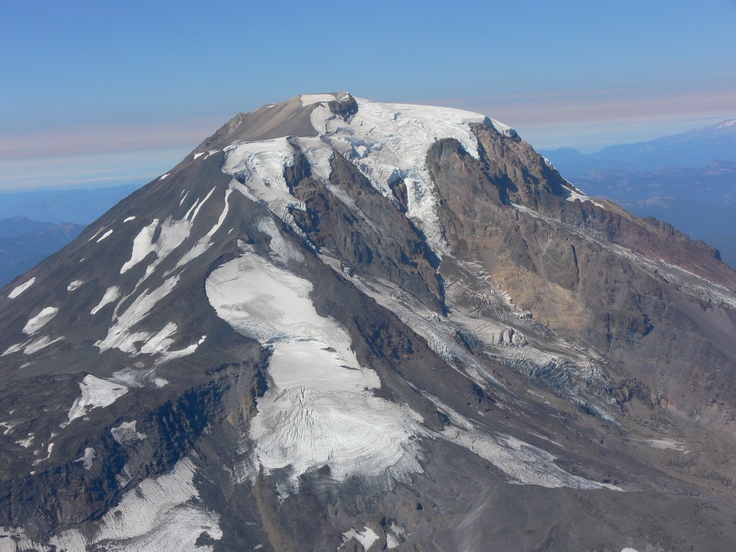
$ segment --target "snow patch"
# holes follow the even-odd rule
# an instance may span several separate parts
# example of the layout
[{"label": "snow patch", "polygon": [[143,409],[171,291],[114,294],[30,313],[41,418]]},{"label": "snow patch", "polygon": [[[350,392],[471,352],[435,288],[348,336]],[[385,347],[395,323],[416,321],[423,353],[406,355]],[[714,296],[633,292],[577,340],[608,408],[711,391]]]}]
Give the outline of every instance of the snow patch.
[{"label": "snow patch", "polygon": [[555,464],[556,457],[548,452],[511,436],[497,433],[490,434],[431,395],[424,393],[425,397],[429,398],[441,412],[445,413],[451,422],[438,436],[469,450],[491,463],[515,482],[531,485],[537,485],[548,488],[568,487],[582,489],[598,489],[607,488],[612,490],[623,491],[620,487],[608,484],[600,483],[568,473]]},{"label": "snow patch", "polygon": [[162,175],[159,179],[161,181],[165,179],[169,176],[169,173],[166,173]]},{"label": "snow patch", "polygon": [[83,468],[88,471],[92,468],[94,457],[95,459],[97,455],[95,449],[90,447],[86,447],[83,456],[73,461],[76,462],[80,462],[83,464]]},{"label": "snow patch", "polygon": [[125,218],[123,222],[125,223],[130,222],[136,219],[136,216],[130,216],[126,218]]},{"label": "snow patch", "polygon": [[154,336],[154,332],[132,332],[132,328],[145,317],[156,305],[160,301],[172,291],[178,282],[178,275],[167,280],[158,288],[141,293],[123,313],[119,315],[115,323],[108,328],[108,333],[106,338],[95,343],[101,352],[113,348],[132,354],[139,354],[137,342],[146,342]]},{"label": "snow patch", "polygon": [[100,237],[96,240],[96,243],[100,243],[101,242],[111,235],[113,233],[113,229],[109,229]]},{"label": "snow patch", "polygon": [[29,355],[33,354],[42,350],[64,339],[64,337],[62,336],[52,340],[50,336],[43,336],[35,340],[27,342],[24,346],[23,350],[24,354]]},{"label": "snow patch", "polygon": [[603,205],[599,203],[594,201],[589,197],[581,191],[571,185],[572,186],[566,189],[569,194],[566,200],[572,202],[576,200],[583,202],[589,202],[603,209],[606,209]]},{"label": "snow patch", "polygon": [[111,429],[111,434],[116,442],[122,445],[129,445],[136,441],[147,439],[147,435],[136,431],[137,420],[130,422],[124,422],[119,426]]},{"label": "snow patch", "polygon": [[150,224],[142,229],[134,239],[131,257],[121,268],[120,273],[122,275],[144,259],[151,251],[154,233],[159,221],[155,218]]},{"label": "snow patch", "polygon": [[394,522],[392,522],[389,529],[386,533],[386,548],[391,549],[399,547],[402,542],[406,540],[407,533],[405,529]]},{"label": "snow patch", "polygon": [[175,220],[170,216],[161,225],[157,237],[154,241],[154,237],[158,223],[158,219],[154,219],[150,225],[141,230],[134,240],[133,249],[130,260],[124,264],[121,270],[122,274],[143,260],[152,252],[156,257],[147,267],[144,276],[137,284],[136,288],[153,273],[162,262],[189,237],[192,227],[192,222],[185,219]]},{"label": "snow patch", "polygon": [[379,540],[378,534],[369,527],[365,526],[363,532],[357,532],[354,528],[342,534],[343,538],[343,546],[352,539],[357,540],[364,548],[366,552],[368,551],[375,542]]},{"label": "snow patch", "polygon": [[34,433],[29,433],[26,439],[16,441],[16,445],[17,444],[25,448],[29,448],[32,445],[34,437]]},{"label": "snow patch", "polygon": [[76,280],[72,282],[67,286],[67,291],[70,292],[74,291],[83,285],[85,283],[81,280]]},{"label": "snow patch", "polygon": [[172,351],[165,350],[160,353],[160,357],[156,359],[156,365],[164,364],[164,363],[193,354],[198,348],[201,345],[205,342],[207,336],[203,335],[197,342],[191,344],[183,349]]},{"label": "snow patch", "polygon": [[269,246],[273,255],[285,265],[290,260],[300,263],[304,263],[304,257],[295,247],[282,236],[273,220],[269,217],[264,217],[258,221],[256,225],[259,230],[267,235],[271,238]]},{"label": "snow patch", "polygon": [[300,98],[303,107],[305,107],[317,103],[327,102],[331,102],[336,100],[336,96],[333,94],[315,94],[313,95],[301,95]]},{"label": "snow patch", "polygon": [[120,296],[120,287],[114,286],[107,289],[104,294],[100,301],[89,313],[94,316],[98,312],[104,307],[109,304],[117,300]]},{"label": "snow patch", "polygon": [[68,414],[68,422],[85,415],[92,409],[105,407],[111,405],[119,398],[127,393],[128,389],[118,383],[98,378],[88,373],[79,385],[81,389],[82,395],[75,400]]},{"label": "snow patch", "polygon": [[230,185],[249,198],[266,205],[281,219],[287,221],[290,217],[289,208],[304,210],[304,205],[291,195],[284,176],[284,169],[294,165],[294,150],[286,137],[269,140],[236,144],[225,148],[225,157],[222,172],[234,176],[241,186]]},{"label": "snow patch", "polygon": [[3,435],[7,435],[12,432],[13,428],[18,424],[16,423],[4,422],[0,422],[0,426],[6,428],[4,432],[3,431]]},{"label": "snow patch", "polygon": [[[48,444],[47,449],[47,453],[45,457],[41,458],[39,458],[33,461],[32,466],[36,466],[46,461],[50,458],[54,445],[54,443],[52,442]],[[34,455],[36,455],[40,453],[40,451],[34,451]],[[52,432],[52,436],[53,438],[53,434]]]},{"label": "snow patch", "polygon": [[668,449],[673,450],[684,451],[685,449],[684,444],[673,439],[645,439],[642,441],[652,448],[661,449]]},{"label": "snow patch", "polygon": [[213,187],[210,191],[201,202],[196,202],[194,207],[190,210],[191,214],[191,218],[189,218],[189,212],[185,215],[185,219],[189,220],[189,223],[193,223],[199,211],[204,204],[212,195],[217,187]]},{"label": "snow patch", "polygon": [[65,338],[62,336],[53,340],[48,336],[43,336],[34,340],[29,340],[24,343],[16,344],[9,346],[0,356],[4,356],[22,351],[27,355],[33,354]]},{"label": "snow patch", "polygon": [[225,193],[224,204],[223,210],[220,215],[216,224],[210,230],[205,237],[212,237],[217,231],[221,227],[225,220],[229,211],[229,199],[231,194],[233,190],[230,188],[228,188]]},{"label": "snow patch", "polygon": [[55,317],[59,309],[56,307],[45,307],[35,316],[28,320],[22,331],[25,335],[32,335],[36,333],[46,324]]},{"label": "snow patch", "polygon": [[8,299],[15,299],[34,284],[36,280],[36,277],[33,277],[24,283],[14,288],[8,295]]},{"label": "snow patch", "polygon": [[143,363],[137,363],[136,366],[140,369],[128,368],[115,372],[109,380],[121,384],[127,387],[136,388],[140,388],[152,386],[160,388],[168,384],[168,381],[155,375],[155,368],[149,369],[143,369]]}]

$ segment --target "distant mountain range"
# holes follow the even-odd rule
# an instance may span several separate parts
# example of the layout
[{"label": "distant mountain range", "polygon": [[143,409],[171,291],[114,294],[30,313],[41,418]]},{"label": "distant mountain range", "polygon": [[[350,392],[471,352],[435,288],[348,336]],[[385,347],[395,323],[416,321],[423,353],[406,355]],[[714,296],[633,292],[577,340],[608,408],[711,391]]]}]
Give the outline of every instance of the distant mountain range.
[{"label": "distant mountain range", "polygon": [[27,191],[6,191],[0,192],[0,219],[6,219],[21,216],[38,221],[48,221],[54,223],[68,222],[86,225],[93,221],[121,200],[140,187],[139,183],[112,187],[102,187],[91,189],[72,189],[52,190],[48,189]]},{"label": "distant mountain range", "polygon": [[718,248],[723,261],[736,268],[736,224],[733,210],[736,203],[736,119],[703,128],[642,143],[612,146],[592,154],[584,154],[570,148],[542,151],[564,176],[590,195],[614,200],[638,216],[652,216],[673,225],[693,238],[704,240]]},{"label": "distant mountain range", "polygon": [[645,142],[610,146],[596,153],[584,154],[572,148],[563,148],[552,150],[540,150],[541,154],[549,158],[560,172],[569,178],[582,176],[592,171],[604,171],[610,169],[625,169],[633,171],[652,171],[670,167],[693,168],[707,165],[714,160],[736,163],[736,118],[706,127],[668,136]]},{"label": "distant mountain range", "polygon": [[121,200],[137,189],[139,185],[130,184],[121,186],[84,189],[13,191],[0,192],[0,287],[5,285],[63,247],[79,235],[86,225],[93,221]]},{"label": "distant mountain range", "polygon": [[10,219],[0,220],[0,286],[4,286],[17,276],[24,273],[47,257],[55,252],[78,236],[85,226],[69,223],[55,223],[30,220],[25,217],[18,216]]}]

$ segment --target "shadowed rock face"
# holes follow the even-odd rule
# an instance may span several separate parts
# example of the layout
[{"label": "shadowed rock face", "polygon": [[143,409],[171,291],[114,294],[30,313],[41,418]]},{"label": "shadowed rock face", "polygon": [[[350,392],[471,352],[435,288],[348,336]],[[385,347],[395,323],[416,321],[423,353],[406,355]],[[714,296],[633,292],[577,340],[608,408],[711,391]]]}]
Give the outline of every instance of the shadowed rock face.
[{"label": "shadowed rock face", "polygon": [[610,202],[594,202],[576,190],[510,129],[482,115],[430,107],[373,103],[343,93],[299,97],[235,117],[171,171],[117,205],[62,251],[5,287],[0,298],[0,367],[5,385],[0,395],[0,550],[158,549],[197,550],[382,550],[487,550],[489,542],[508,550],[724,550],[734,548],[734,369],[736,362],[736,276],[708,248],[655,221],[637,219]]}]

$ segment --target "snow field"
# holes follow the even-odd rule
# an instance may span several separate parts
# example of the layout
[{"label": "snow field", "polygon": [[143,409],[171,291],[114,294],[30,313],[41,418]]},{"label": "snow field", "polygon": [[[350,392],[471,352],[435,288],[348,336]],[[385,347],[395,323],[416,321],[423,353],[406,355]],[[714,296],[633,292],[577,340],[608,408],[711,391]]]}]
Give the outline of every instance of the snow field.
[{"label": "snow field", "polygon": [[267,216],[258,220],[256,226],[260,231],[268,235],[271,239],[269,245],[272,253],[281,263],[285,265],[291,260],[300,263],[304,262],[304,257],[293,245],[284,239],[273,220]]},{"label": "snow field", "polygon": [[98,544],[110,552],[141,550],[156,552],[172,550],[198,552],[212,551],[212,546],[194,546],[201,532],[207,532],[215,541],[222,537],[218,516],[201,505],[193,480],[195,469],[189,458],[185,458],[177,463],[172,472],[154,479],[146,479],[135,488],[126,493],[120,503],[94,524],[96,531],[93,539],[88,540],[82,532],[76,529],[71,529],[52,539],[50,543],[63,550],[86,550],[88,546]]},{"label": "snow field", "polygon": [[301,95],[300,98],[303,107],[305,107],[316,103],[329,102],[334,101],[337,99],[335,95],[331,94],[315,94],[313,95]]},{"label": "snow field", "polygon": [[304,205],[291,195],[284,176],[284,168],[294,166],[294,152],[286,137],[277,139],[255,142],[247,142],[233,145],[224,149],[225,156],[222,171],[230,175],[243,174],[245,183],[238,186],[231,184],[233,188],[238,190],[246,196],[268,206],[270,210],[283,220],[287,220],[289,207],[304,210]]},{"label": "snow field", "polygon": [[134,239],[131,255],[131,258],[121,267],[120,274],[123,274],[140,262],[146,257],[151,250],[151,246],[155,230],[158,224],[158,219],[154,219],[148,226],[144,227]]},{"label": "snow field", "polygon": [[272,346],[268,375],[272,382],[264,396],[258,400],[258,413],[251,423],[250,436],[255,443],[254,462],[268,471],[290,467],[291,484],[296,488],[299,475],[326,465],[330,467],[332,478],[341,482],[353,475],[382,476],[387,473],[401,480],[411,473],[423,471],[417,460],[419,452],[416,438],[422,431],[420,417],[408,408],[373,396],[373,390],[381,386],[375,371],[361,367],[350,347],[350,339],[346,331],[333,320],[318,315],[309,297],[312,287],[310,283],[254,254],[247,254],[223,265],[212,273],[206,283],[207,296],[218,315],[239,332]]}]

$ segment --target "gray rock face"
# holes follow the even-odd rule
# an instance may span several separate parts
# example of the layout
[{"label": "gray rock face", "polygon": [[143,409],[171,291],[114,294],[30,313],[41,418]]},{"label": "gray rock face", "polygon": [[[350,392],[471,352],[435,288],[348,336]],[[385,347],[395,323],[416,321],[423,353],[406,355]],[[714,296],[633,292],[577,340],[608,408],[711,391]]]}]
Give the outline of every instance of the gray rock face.
[{"label": "gray rock face", "polygon": [[512,130],[482,115],[424,106],[380,104],[342,94],[307,95],[237,116],[171,171],[118,204],[63,250],[7,286],[0,295],[0,369],[4,381],[0,404],[0,550],[487,550],[489,545],[507,550],[728,550],[736,544],[734,492],[736,321],[736,274],[715,258],[712,250],[654,221],[638,220],[610,202],[595,203],[570,185]]}]

